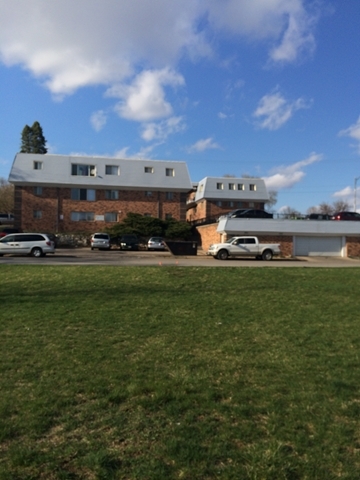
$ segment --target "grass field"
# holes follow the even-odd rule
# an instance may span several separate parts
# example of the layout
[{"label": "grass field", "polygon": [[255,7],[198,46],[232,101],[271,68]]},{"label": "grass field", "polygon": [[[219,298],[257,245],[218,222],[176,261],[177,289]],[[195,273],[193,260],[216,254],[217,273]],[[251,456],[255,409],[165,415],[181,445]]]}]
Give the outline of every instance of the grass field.
[{"label": "grass field", "polygon": [[4,266],[0,267],[1,345],[0,396],[0,480],[61,479],[137,479],[141,480],[202,479],[274,479],[360,479],[360,269],[271,269],[152,267],[76,267]]}]

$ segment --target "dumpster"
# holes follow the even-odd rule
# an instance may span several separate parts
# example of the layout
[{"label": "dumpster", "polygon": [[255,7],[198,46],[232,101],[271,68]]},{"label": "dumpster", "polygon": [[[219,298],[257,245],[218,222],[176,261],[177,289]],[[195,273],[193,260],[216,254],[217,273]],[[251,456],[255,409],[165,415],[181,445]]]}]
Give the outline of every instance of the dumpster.
[{"label": "dumpster", "polygon": [[197,242],[191,241],[167,241],[166,244],[169,250],[173,255],[177,255],[196,256],[197,254]]}]

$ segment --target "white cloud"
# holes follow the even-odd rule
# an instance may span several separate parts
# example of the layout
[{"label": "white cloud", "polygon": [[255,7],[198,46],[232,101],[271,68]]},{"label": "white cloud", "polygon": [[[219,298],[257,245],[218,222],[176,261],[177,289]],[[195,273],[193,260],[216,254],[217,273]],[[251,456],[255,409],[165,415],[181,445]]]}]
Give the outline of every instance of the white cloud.
[{"label": "white cloud", "polygon": [[166,68],[161,70],[146,70],[140,73],[135,79],[131,85],[116,85],[108,90],[107,95],[119,98],[122,100],[116,105],[115,110],[121,117],[126,119],[144,122],[170,116],[173,111],[171,104],[165,98],[165,93],[164,86],[176,87],[180,85],[184,85],[184,81],[183,77],[171,69]]},{"label": "white cloud", "polygon": [[187,128],[183,120],[183,117],[172,117],[170,118],[158,123],[153,122],[144,124],[143,127],[143,131],[141,136],[144,140],[148,141],[159,140],[165,140],[169,135],[183,131]]},{"label": "white cloud", "polygon": [[303,179],[305,175],[304,168],[310,165],[323,159],[323,155],[321,154],[311,153],[309,157],[305,159],[288,166],[283,166],[277,167],[272,175],[263,178],[265,182],[266,186],[268,190],[274,190],[278,191],[279,189],[288,188],[292,187]]},{"label": "white cloud", "polygon": [[215,28],[220,28],[228,34],[231,33],[257,40],[270,40],[273,45],[270,52],[270,59],[274,62],[288,62],[295,61],[302,54],[311,53],[315,47],[313,32],[317,17],[306,10],[304,0],[241,0],[230,0],[224,1],[212,0],[209,10],[209,17]]},{"label": "white cloud", "polygon": [[106,124],[107,120],[107,116],[103,110],[99,110],[99,111],[93,113],[90,118],[90,122],[95,131],[99,132]]},{"label": "white cloud", "polygon": [[309,108],[310,104],[306,103],[304,99],[300,98],[294,101],[287,101],[278,91],[264,96],[260,100],[258,106],[252,115],[257,119],[256,123],[261,129],[276,130],[278,129],[283,125],[291,118],[296,111],[300,109]]},{"label": "white cloud", "polygon": [[340,131],[339,134],[341,136],[347,136],[357,141],[357,148],[359,155],[360,153],[360,115],[356,123],[352,124],[351,126],[346,129]]},{"label": "white cloud", "polygon": [[204,139],[198,140],[198,141],[188,148],[188,152],[190,153],[195,151],[200,152],[210,149],[217,149],[222,148],[210,137],[206,139]]},{"label": "white cloud", "polygon": [[[106,0],[13,0],[0,2],[0,60],[7,66],[20,65],[41,81],[56,96],[69,95],[81,87],[101,84],[110,86],[130,78],[142,68],[161,70],[167,67],[175,68],[177,62],[185,55],[193,59],[212,55],[212,44],[207,38],[236,37],[270,41],[269,54],[273,61],[293,61],[304,51],[313,50],[315,41],[313,36],[314,18],[305,8],[306,0],[209,0],[184,0],[177,2],[166,0],[134,0],[128,1]],[[203,22],[204,17],[210,21]]]}]

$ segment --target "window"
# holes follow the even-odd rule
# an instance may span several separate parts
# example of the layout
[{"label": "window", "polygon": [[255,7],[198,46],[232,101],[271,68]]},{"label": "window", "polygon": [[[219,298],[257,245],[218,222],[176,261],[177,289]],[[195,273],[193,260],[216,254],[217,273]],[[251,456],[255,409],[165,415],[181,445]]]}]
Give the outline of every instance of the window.
[{"label": "window", "polygon": [[42,187],[34,187],[34,191],[33,189],[34,195],[40,196],[41,194],[42,196],[43,191]]},{"label": "window", "polygon": [[95,201],[96,199],[96,191],[93,189],[86,189],[72,188],[71,191],[71,199],[74,200],[78,200]]},{"label": "window", "polygon": [[33,169],[37,170],[41,170],[43,167],[43,162],[41,161],[34,161],[33,164]]},{"label": "window", "polygon": [[250,184],[249,187],[250,191],[256,191],[256,184]]},{"label": "window", "polygon": [[106,165],[105,170],[105,174],[108,175],[119,175],[119,167],[114,165]]},{"label": "window", "polygon": [[145,166],[144,168],[144,172],[147,173],[152,173],[150,174],[154,173],[154,171],[153,167]]},{"label": "window", "polygon": [[117,213],[115,212],[106,212],[104,218],[105,216],[105,222],[117,222]]},{"label": "window", "polygon": [[244,185],[245,184],[238,184],[238,190],[242,190],[241,191],[245,190]]},{"label": "window", "polygon": [[42,217],[42,211],[38,210],[34,210],[33,213],[33,218],[36,219],[41,219]]},{"label": "window", "polygon": [[172,219],[173,217],[171,213],[166,213],[165,215],[165,219],[168,220]]},{"label": "window", "polygon": [[199,192],[203,192],[204,185],[202,184],[200,184],[199,188]]},{"label": "window", "polygon": [[232,201],[229,202],[229,207],[234,207],[234,202]]},{"label": "window", "polygon": [[223,190],[224,186],[223,187],[223,183],[217,183],[216,185],[218,190]]},{"label": "window", "polygon": [[166,200],[173,200],[174,197],[173,192],[166,192],[165,195]]},{"label": "window", "polygon": [[93,165],[73,164],[72,165],[72,175],[79,176],[96,176],[96,167]]},{"label": "window", "polygon": [[233,183],[229,183],[228,187],[229,185],[229,190],[235,190],[235,184]]},{"label": "window", "polygon": [[175,173],[173,168],[166,168],[166,176],[170,177],[174,177]]},{"label": "window", "polygon": [[240,201],[241,202],[237,202],[237,207],[240,208],[244,208],[244,203]]},{"label": "window", "polygon": [[150,217],[153,216],[149,213],[144,213],[144,217]]},{"label": "window", "polygon": [[220,207],[222,206],[222,201],[217,201],[216,204],[219,208]]},{"label": "window", "polygon": [[117,200],[119,198],[119,194],[118,190],[105,190],[105,199],[108,200]]},{"label": "window", "polygon": [[145,191],[145,196],[147,197],[151,197],[153,192],[151,191]]},{"label": "window", "polygon": [[92,212],[71,212],[71,221],[93,221],[94,219],[94,213]]}]

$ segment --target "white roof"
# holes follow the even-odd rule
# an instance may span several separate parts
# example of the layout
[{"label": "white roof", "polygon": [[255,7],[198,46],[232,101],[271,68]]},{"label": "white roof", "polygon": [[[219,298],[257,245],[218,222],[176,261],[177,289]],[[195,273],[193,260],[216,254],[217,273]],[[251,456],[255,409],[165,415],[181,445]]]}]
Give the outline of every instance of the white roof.
[{"label": "white roof", "polygon": [[[269,197],[264,180],[259,178],[243,178],[221,177],[206,177],[199,182],[195,196],[195,201],[198,201],[202,199],[228,200],[267,201]],[[254,185],[253,190],[250,190],[250,185]],[[241,185],[242,189],[238,186]]]},{"label": "white roof", "polygon": [[[9,176],[9,182],[18,185],[23,185],[69,187],[105,188],[140,189],[176,190],[186,192],[192,190],[192,186],[186,162],[180,161],[168,161],[109,158],[104,157],[72,156],[47,154],[43,155],[37,154],[18,153],[15,157]],[[90,166],[93,174],[88,176],[72,175],[72,165]],[[106,166],[114,167],[115,174],[106,174]]]}]

